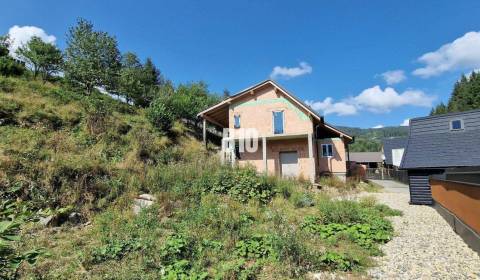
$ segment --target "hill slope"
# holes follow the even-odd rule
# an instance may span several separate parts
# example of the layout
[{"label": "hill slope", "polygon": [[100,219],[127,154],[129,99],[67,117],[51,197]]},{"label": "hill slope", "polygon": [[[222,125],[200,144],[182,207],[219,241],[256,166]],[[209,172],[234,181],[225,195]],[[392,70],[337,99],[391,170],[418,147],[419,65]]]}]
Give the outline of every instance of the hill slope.
[{"label": "hill slope", "polygon": [[409,129],[408,126],[389,127],[379,128],[369,128],[365,129],[361,128],[345,127],[339,126],[338,128],[345,132],[355,136],[355,143],[350,146],[350,152],[375,152],[381,150],[381,142],[383,138],[394,137],[407,137]]},{"label": "hill slope", "polygon": [[[372,263],[370,256],[380,253],[378,244],[389,241],[393,234],[393,228],[385,216],[399,214],[386,207],[377,205],[370,199],[360,202],[331,200],[326,194],[312,191],[305,182],[261,176],[254,170],[224,166],[192,136],[189,129],[176,122],[170,131],[161,131],[147,120],[144,110],[120,102],[98,93],[87,96],[58,84],[45,84],[35,81],[0,77],[0,233],[0,279],[299,279],[311,271],[338,270],[359,273]],[[135,215],[132,209],[133,200],[141,193],[151,194],[155,199],[154,205]],[[325,179],[322,184],[354,189],[355,184],[346,185],[333,179]],[[35,216],[47,217],[48,227],[36,222]],[[37,264],[17,267],[19,258]]]}]

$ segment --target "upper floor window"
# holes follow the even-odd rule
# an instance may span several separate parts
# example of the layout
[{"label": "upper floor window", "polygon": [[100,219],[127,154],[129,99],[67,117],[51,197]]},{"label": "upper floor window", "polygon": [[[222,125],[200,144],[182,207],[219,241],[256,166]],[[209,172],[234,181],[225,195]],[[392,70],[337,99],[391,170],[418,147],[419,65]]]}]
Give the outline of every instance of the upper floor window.
[{"label": "upper floor window", "polygon": [[464,124],[462,119],[458,119],[454,120],[451,120],[450,123],[450,130],[463,130],[464,128]]},{"label": "upper floor window", "polygon": [[322,156],[325,157],[332,157],[333,155],[333,145],[331,144],[322,144]]},{"label": "upper floor window", "polygon": [[274,134],[283,134],[284,132],[284,112],[282,111],[277,111],[273,112],[273,128]]},{"label": "upper floor window", "polygon": [[234,115],[234,128],[240,128],[240,115]]}]

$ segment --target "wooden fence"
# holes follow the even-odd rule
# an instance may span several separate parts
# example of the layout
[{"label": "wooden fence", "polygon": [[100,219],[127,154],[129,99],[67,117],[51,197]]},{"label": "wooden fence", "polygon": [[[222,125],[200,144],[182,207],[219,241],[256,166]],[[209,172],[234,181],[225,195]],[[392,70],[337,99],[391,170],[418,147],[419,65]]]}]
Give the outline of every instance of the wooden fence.
[{"label": "wooden fence", "polygon": [[408,185],[409,181],[408,174],[406,170],[401,170],[382,168],[367,168],[366,171],[366,178],[368,179],[381,180],[394,180]]}]

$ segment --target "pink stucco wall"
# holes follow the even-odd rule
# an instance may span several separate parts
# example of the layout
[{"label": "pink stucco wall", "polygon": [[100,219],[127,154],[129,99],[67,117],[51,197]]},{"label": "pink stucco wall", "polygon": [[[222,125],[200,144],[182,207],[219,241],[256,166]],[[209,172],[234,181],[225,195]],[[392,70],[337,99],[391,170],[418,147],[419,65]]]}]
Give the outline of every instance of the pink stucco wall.
[{"label": "pink stucco wall", "polygon": [[[229,105],[229,128],[234,131],[241,131],[234,128],[234,116],[239,114],[241,129],[255,128],[260,136],[273,136],[273,112],[281,110],[284,111],[284,135],[300,135],[295,139],[267,139],[267,159],[268,173],[271,175],[280,175],[280,152],[297,151],[299,160],[299,172],[301,177],[308,179],[316,170],[316,175],[323,171],[327,171],[335,173],[346,173],[346,163],[345,148],[343,140],[339,139],[313,140],[313,157],[309,159],[308,142],[307,135],[314,133],[314,126],[312,121],[305,110],[279,91],[271,84],[262,88],[258,89],[252,94],[248,93],[242,98]],[[241,165],[245,165],[249,164],[255,166],[258,171],[263,172],[264,166],[262,148],[262,140],[260,137],[257,152],[251,153],[245,152],[241,154],[241,159],[237,161]],[[330,158],[322,158],[320,142],[331,143],[334,145],[334,156]]]},{"label": "pink stucco wall", "polygon": [[[317,140],[317,153],[318,157],[317,166],[317,173],[327,172],[336,173],[346,173],[346,160],[347,162],[345,145],[344,141],[340,138],[331,138],[329,139],[321,139]],[[321,144],[332,144],[333,150],[333,157],[323,157]]]},{"label": "pink stucco wall", "polygon": [[305,111],[290,100],[280,92],[275,92],[274,86],[269,86],[256,90],[253,95],[248,94],[243,98],[230,105],[229,116],[229,128],[235,131],[234,124],[234,115],[240,115],[241,123],[241,128],[254,128],[258,130],[259,135],[273,135],[273,111],[284,111],[284,134],[292,134],[313,133],[313,127],[312,122]]},{"label": "pink stucco wall", "polygon": [[[312,171],[312,167],[314,162],[314,158],[308,158],[308,142],[306,138],[301,139],[275,140],[267,140],[267,157],[268,175],[280,175],[280,152],[287,152],[296,151],[298,154],[299,176],[308,179]],[[264,168],[262,144],[260,140],[258,151],[255,153],[241,153],[241,159],[237,161],[242,166],[249,164],[255,166],[258,171],[263,172]]]}]

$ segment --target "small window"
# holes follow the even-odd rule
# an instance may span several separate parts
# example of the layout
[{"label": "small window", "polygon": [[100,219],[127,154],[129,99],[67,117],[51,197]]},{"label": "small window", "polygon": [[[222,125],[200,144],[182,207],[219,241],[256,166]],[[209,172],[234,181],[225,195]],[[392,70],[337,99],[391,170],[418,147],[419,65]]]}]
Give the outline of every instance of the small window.
[{"label": "small window", "polygon": [[273,126],[274,134],[283,134],[284,132],[284,118],[283,111],[275,111],[277,112],[273,112]]},{"label": "small window", "polygon": [[332,144],[322,144],[322,156],[325,157],[332,157],[333,155],[333,148]]},{"label": "small window", "polygon": [[450,129],[453,130],[462,130],[464,129],[463,120],[459,119],[455,120],[450,121]]},{"label": "small window", "polygon": [[240,128],[240,115],[235,115],[234,118],[234,128]]}]

